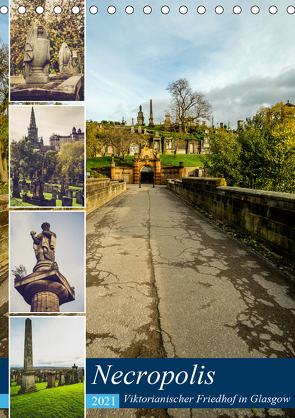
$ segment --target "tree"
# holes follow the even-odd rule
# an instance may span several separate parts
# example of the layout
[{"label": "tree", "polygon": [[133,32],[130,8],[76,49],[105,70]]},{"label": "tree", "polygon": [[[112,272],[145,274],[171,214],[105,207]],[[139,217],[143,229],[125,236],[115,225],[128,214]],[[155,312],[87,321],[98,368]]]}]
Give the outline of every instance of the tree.
[{"label": "tree", "polygon": [[189,82],[186,78],[182,78],[178,80],[168,84],[167,89],[172,96],[172,99],[170,105],[170,112],[175,115],[177,110],[181,124],[182,132],[186,132],[186,123],[189,117],[192,121],[196,121],[198,119],[204,119],[209,120],[212,116],[212,107],[210,103],[206,100],[204,94],[198,91],[193,91],[190,86]]},{"label": "tree", "polygon": [[99,137],[102,133],[102,129],[99,128],[99,123],[95,121],[89,120],[90,121],[86,121],[86,150],[87,158],[95,157],[100,147]]},{"label": "tree", "polygon": [[241,146],[238,140],[238,135],[231,132],[219,129],[217,133],[210,138],[210,150],[212,154],[208,155],[208,158],[204,160],[204,165],[207,169],[210,175],[216,177],[221,177],[225,178],[228,185],[231,186],[237,185],[241,179],[240,168],[240,164]]},{"label": "tree", "polygon": [[7,183],[8,179],[7,171],[8,151],[8,46],[4,44],[0,37],[0,182]]},{"label": "tree", "polygon": [[98,136],[102,145],[107,146],[112,146],[116,151],[117,155],[123,155],[124,161],[126,156],[129,152],[130,146],[133,142],[138,144],[142,142],[140,137],[134,133],[121,127],[112,127],[106,131],[103,135]]},{"label": "tree", "polygon": [[72,180],[80,182],[84,182],[84,144],[79,142],[75,142],[74,144],[68,143],[63,144],[60,150],[57,155],[57,161],[58,163],[57,170],[60,176],[63,175],[66,180]]}]

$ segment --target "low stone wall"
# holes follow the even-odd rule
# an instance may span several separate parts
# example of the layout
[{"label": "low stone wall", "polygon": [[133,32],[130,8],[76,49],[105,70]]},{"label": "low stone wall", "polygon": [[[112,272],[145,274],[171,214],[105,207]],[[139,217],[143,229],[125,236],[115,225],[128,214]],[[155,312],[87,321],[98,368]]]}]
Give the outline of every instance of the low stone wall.
[{"label": "low stone wall", "polygon": [[3,268],[5,268],[8,263],[8,235],[9,237],[8,228],[8,204],[9,202],[8,195],[1,195],[0,198],[0,275]]},{"label": "low stone wall", "polygon": [[233,187],[227,187],[225,179],[199,178],[191,178],[193,177],[180,180],[168,180],[166,183],[167,188],[184,199],[192,203],[204,208],[209,212],[233,225],[245,231],[250,233],[270,249],[280,255],[287,259],[290,263],[295,264],[295,194],[283,193]]},{"label": "low stone wall", "polygon": [[126,190],[126,183],[124,182],[112,181],[106,178],[92,179],[86,179],[86,214],[90,213],[94,210]]}]

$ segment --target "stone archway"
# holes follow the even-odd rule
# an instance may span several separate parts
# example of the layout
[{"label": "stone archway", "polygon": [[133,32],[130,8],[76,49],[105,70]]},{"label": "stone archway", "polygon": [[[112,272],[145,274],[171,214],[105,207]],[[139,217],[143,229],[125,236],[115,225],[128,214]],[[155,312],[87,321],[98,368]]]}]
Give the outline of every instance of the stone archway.
[{"label": "stone archway", "polygon": [[144,184],[148,184],[154,183],[154,172],[151,166],[150,165],[146,165],[142,167],[140,174],[140,183]]}]

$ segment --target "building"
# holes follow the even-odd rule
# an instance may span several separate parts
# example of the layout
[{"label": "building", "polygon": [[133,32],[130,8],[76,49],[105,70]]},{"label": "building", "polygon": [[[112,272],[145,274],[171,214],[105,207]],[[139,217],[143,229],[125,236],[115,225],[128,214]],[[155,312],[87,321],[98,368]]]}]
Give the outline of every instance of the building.
[{"label": "building", "polygon": [[72,132],[72,133],[67,136],[63,136],[56,134],[53,133],[50,137],[49,142],[50,140],[50,146],[56,151],[60,151],[62,145],[66,143],[70,143],[72,144],[76,142],[79,142],[84,143],[84,134],[79,127],[78,132],[75,127],[73,127]]}]

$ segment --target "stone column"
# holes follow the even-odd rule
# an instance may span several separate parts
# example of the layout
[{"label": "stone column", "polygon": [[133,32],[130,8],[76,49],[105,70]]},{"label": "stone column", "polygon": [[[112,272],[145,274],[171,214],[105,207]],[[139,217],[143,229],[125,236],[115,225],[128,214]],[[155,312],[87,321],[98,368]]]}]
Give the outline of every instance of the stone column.
[{"label": "stone column", "polygon": [[139,164],[138,160],[134,159],[134,168],[133,183],[138,184],[139,184],[140,175]]},{"label": "stone column", "polygon": [[111,180],[115,180],[115,166],[114,157],[112,157],[111,166]]},{"label": "stone column", "polygon": [[24,371],[22,374],[22,380],[21,387],[18,394],[22,394],[29,393],[37,391],[35,383],[35,373],[33,367],[33,361],[32,338],[32,326],[31,319],[27,318],[25,322],[25,333],[24,356]]}]

